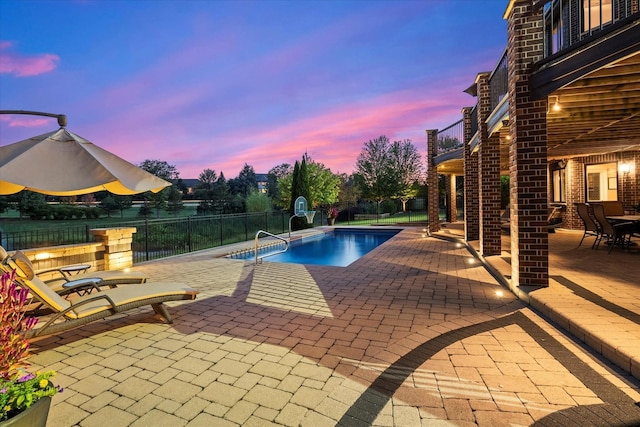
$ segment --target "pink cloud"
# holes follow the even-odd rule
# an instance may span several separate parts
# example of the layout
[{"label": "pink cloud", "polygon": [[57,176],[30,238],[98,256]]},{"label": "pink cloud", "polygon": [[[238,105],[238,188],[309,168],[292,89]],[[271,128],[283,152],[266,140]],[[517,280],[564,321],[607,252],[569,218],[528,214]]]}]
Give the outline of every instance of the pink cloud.
[{"label": "pink cloud", "polygon": [[9,127],[22,128],[33,128],[45,126],[51,123],[52,119],[48,118],[30,118],[22,116],[15,115],[0,115],[0,121],[5,122]]},{"label": "pink cloud", "polygon": [[23,77],[39,75],[49,72],[55,69],[60,58],[56,55],[52,54],[43,54],[28,56],[23,56],[7,51],[15,45],[11,42],[7,41],[0,41],[0,53],[2,57],[2,61],[0,61],[0,73],[8,74],[12,74],[18,77]]}]

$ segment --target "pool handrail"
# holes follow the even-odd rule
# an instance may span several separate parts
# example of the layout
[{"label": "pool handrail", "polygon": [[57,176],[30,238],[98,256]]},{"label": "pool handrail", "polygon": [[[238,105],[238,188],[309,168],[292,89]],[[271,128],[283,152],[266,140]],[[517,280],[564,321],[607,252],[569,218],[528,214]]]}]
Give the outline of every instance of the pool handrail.
[{"label": "pool handrail", "polygon": [[[289,240],[286,239],[263,230],[258,230],[255,236],[254,242],[255,264],[257,265],[259,261],[266,257],[286,252],[289,247]],[[282,241],[286,244],[284,249],[268,253],[261,256],[258,255],[259,248],[258,243],[259,238],[260,234],[264,234],[274,238]]]}]

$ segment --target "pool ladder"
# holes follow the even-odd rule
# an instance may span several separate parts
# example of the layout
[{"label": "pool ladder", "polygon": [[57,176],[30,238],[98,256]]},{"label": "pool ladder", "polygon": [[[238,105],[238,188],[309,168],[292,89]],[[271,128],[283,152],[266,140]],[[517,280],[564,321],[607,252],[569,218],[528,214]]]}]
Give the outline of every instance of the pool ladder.
[{"label": "pool ladder", "polygon": [[[263,258],[274,255],[286,252],[289,247],[289,241],[286,239],[263,230],[259,230],[255,236],[254,242],[255,264],[261,263]],[[268,253],[260,256],[259,253],[259,247],[258,242],[260,234],[263,234],[274,238],[283,241],[285,245],[284,249]]]}]

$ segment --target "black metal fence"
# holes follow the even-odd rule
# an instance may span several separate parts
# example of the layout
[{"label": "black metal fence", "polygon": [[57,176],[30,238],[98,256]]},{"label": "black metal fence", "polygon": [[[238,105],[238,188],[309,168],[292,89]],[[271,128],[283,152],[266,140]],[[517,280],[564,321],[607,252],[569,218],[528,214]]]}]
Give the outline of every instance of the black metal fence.
[{"label": "black metal fence", "polygon": [[[273,234],[289,232],[290,214],[284,210],[271,212],[234,214],[229,215],[193,216],[164,219],[148,219],[96,225],[83,225],[50,229],[0,233],[0,244],[7,250],[54,246],[93,242],[93,236],[88,230],[95,228],[136,227],[136,232],[133,236],[132,249],[135,263],[251,240],[260,229]],[[354,225],[407,223],[426,220],[426,207],[424,199],[414,199],[407,202],[407,211],[396,213],[383,212],[383,205],[376,203],[349,205],[342,209],[336,223],[338,225]],[[313,220],[313,226],[327,225],[326,212],[318,210]]]}]

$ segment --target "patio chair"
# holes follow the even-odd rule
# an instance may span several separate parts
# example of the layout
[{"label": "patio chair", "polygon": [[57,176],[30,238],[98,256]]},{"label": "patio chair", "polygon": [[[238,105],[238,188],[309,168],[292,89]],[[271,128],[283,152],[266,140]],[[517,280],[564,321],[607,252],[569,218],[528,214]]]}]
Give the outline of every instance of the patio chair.
[{"label": "patio chair", "polygon": [[[42,281],[57,292],[61,292],[64,288],[68,288],[70,282],[76,282],[80,280],[95,279],[100,279],[100,286],[115,287],[122,284],[137,284],[144,283],[148,280],[148,276],[141,272],[131,271],[107,270],[99,271],[83,272],[72,276],[68,276],[63,273],[63,267],[57,267],[36,272],[35,275],[55,274],[59,274],[59,277],[55,277],[48,279]],[[4,248],[0,245],[0,262],[11,262],[11,257]],[[26,257],[19,257],[22,260]],[[32,264],[29,268],[33,269]]]},{"label": "patio chair", "polygon": [[65,275],[60,268],[55,268],[36,272],[37,275],[51,273],[55,273],[60,275],[59,277],[43,280],[48,286],[57,291],[62,289],[63,285],[80,280],[89,279],[101,279],[101,286],[106,286],[114,288],[118,285],[139,284],[145,283],[148,279],[147,275],[141,272],[133,271],[107,270],[86,272],[77,274],[72,276]]},{"label": "patio chair", "polygon": [[[631,243],[630,239],[634,231],[634,224],[631,222],[626,222],[613,224],[606,218],[604,206],[600,204],[593,204],[593,213],[596,221],[599,225],[601,230],[601,240],[605,238],[609,247],[609,252],[610,254],[614,246],[619,245],[624,249],[625,245],[628,250]],[[596,248],[598,248],[600,242],[597,243]]]},{"label": "patio chair", "polygon": [[[53,334],[87,324],[120,313],[136,308],[149,305],[169,323],[173,321],[166,307],[163,303],[167,301],[194,300],[199,291],[182,284],[161,282],[153,283],[147,283],[143,286],[124,286],[115,288],[101,289],[94,293],[67,300],[53,290],[24,265],[20,263],[15,270],[16,274],[15,280],[19,285],[29,289],[30,293],[53,311],[52,315],[46,317],[47,321],[44,326],[29,331],[28,337],[47,335]],[[11,271],[5,263],[2,270]]]},{"label": "patio chair", "polygon": [[584,232],[579,244],[578,247],[580,247],[584,240],[586,236],[591,236],[595,237],[594,241],[591,248],[595,248],[599,242],[602,237],[601,231],[599,226],[592,218],[589,212],[590,208],[588,204],[582,203],[576,203],[577,211],[579,216],[583,222],[584,226]]},{"label": "patio chair", "polygon": [[547,219],[547,228],[549,233],[555,233],[555,229],[564,225],[564,221],[561,208],[556,206],[557,207],[550,207]]}]

